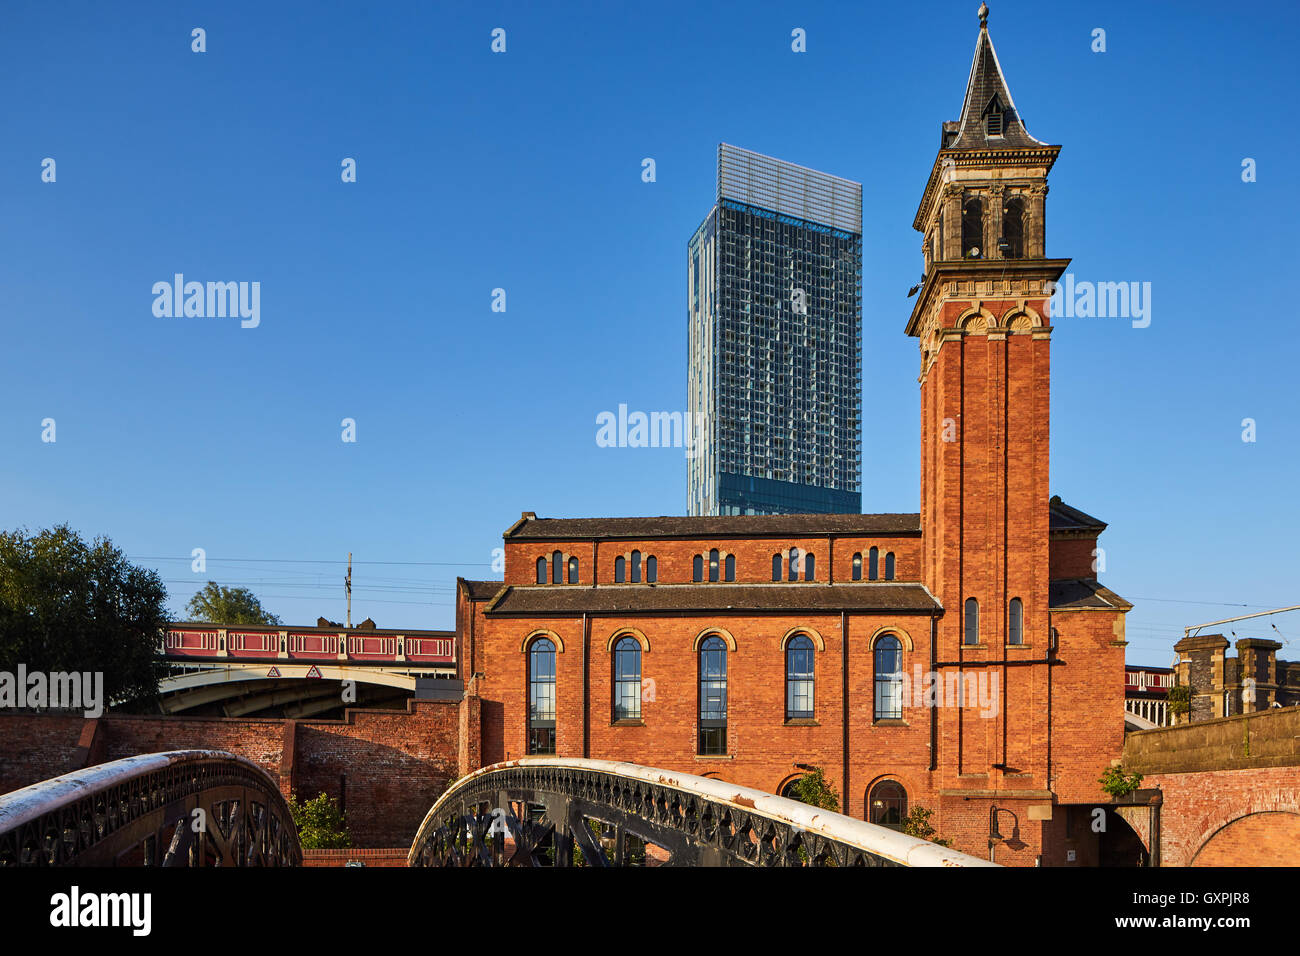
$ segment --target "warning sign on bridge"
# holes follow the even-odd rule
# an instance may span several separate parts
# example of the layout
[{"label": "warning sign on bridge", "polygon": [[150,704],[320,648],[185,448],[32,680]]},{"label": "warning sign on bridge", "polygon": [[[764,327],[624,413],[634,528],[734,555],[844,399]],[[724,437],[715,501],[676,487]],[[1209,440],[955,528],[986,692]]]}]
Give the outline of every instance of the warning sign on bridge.
[{"label": "warning sign on bridge", "polygon": [[267,678],[278,678],[282,676],[277,666],[272,666],[267,673]]},{"label": "warning sign on bridge", "polygon": [[322,677],[321,673],[316,665],[312,665],[304,676],[307,678],[316,678],[318,679]]}]

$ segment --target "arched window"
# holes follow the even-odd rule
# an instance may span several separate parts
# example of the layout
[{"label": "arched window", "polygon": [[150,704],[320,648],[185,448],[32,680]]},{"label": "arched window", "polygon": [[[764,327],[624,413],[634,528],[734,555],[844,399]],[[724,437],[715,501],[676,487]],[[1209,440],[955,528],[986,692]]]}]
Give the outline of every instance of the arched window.
[{"label": "arched window", "polygon": [[555,754],[555,746],[555,646],[548,638],[539,638],[530,645],[528,655],[528,731],[527,750],[528,754]]},{"label": "arched window", "polygon": [[966,200],[963,206],[962,225],[962,258],[984,258],[983,219],[983,202],[978,198],[973,197]]},{"label": "arched window", "polygon": [[570,557],[568,564],[568,584],[577,584],[579,580],[579,560],[575,557]]},{"label": "arched window", "polygon": [[901,644],[897,637],[887,634],[880,637],[876,642],[874,652],[874,716],[876,720],[902,718],[902,655]]},{"label": "arched window", "polygon": [[631,572],[630,579],[632,583],[640,583],[641,579],[641,554],[638,550],[634,550],[631,554]]},{"label": "arched window", "polygon": [[538,557],[536,564],[536,584],[543,584],[547,583],[547,578],[546,557]]},{"label": "arched window", "polygon": [[868,580],[877,580],[879,573],[879,553],[878,548],[873,546],[869,551],[868,556]]},{"label": "arched window", "polygon": [[1023,645],[1023,608],[1021,599],[1014,598],[1010,601],[1009,610],[1009,616],[1008,643],[1014,645]]},{"label": "arched window", "polygon": [[559,550],[552,553],[552,583],[557,584],[563,583],[564,565],[562,553]]},{"label": "arched window", "polygon": [[811,719],[814,714],[814,646],[810,638],[804,635],[797,635],[788,642],[786,653],[786,719]]},{"label": "arched window", "polygon": [[657,558],[652,555],[647,557],[646,562],[646,579],[647,583],[655,583],[657,580]]},{"label": "arched window", "polygon": [[853,554],[852,565],[852,580],[861,580],[862,576],[862,554],[859,552]]},{"label": "arched window", "polygon": [[979,609],[977,599],[969,598],[965,601],[964,636],[964,643],[968,645],[974,645],[979,643]]},{"label": "arched window", "polygon": [[800,552],[798,547],[791,547],[788,553],[788,581],[797,581],[799,576]]},{"label": "arched window", "polygon": [[884,579],[888,581],[895,579],[895,556],[893,552],[886,552]]},{"label": "arched window", "polygon": [[726,753],[727,697],[727,645],[720,637],[710,636],[702,642],[699,653],[699,730],[698,753],[702,755],[718,755]]},{"label": "arched window", "polygon": [[781,554],[778,553],[773,555],[772,564],[772,581],[777,582],[782,581],[782,575],[783,559]]},{"label": "arched window", "polygon": [[724,566],[724,577],[727,582],[735,582],[735,574],[736,560],[734,555],[728,554],[725,559]]},{"label": "arched window", "polygon": [[868,821],[874,824],[900,830],[908,815],[906,791],[897,781],[883,780],[873,786],[868,796]]},{"label": "arched window", "polygon": [[1023,224],[1024,216],[1024,200],[1017,196],[1009,199],[1004,206],[1002,237],[1006,244],[1003,253],[1006,258],[1022,258],[1024,254]]},{"label": "arched window", "polygon": [[717,582],[719,578],[719,553],[718,549],[711,549],[709,553],[709,582]]},{"label": "arched window", "polygon": [[693,582],[703,582],[703,556],[698,554],[693,557]]},{"label": "arched window", "polygon": [[615,583],[624,583],[626,578],[626,559],[621,555],[616,557],[615,562]]},{"label": "arched window", "polygon": [[616,643],[613,660],[613,717],[614,721],[641,719],[641,646],[633,637],[623,637]]},{"label": "arched window", "polygon": [[808,553],[803,556],[804,572],[804,578],[807,582],[815,580],[815,555],[812,553]]}]

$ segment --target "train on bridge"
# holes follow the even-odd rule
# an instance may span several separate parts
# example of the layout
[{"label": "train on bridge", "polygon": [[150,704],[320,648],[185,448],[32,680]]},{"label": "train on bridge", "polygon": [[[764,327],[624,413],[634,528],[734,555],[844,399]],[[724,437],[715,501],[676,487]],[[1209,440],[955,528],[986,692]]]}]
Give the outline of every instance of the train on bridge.
[{"label": "train on bridge", "polygon": [[342,717],[345,707],[402,708],[409,697],[459,697],[463,690],[454,631],[384,630],[370,627],[346,628],[323,622],[315,627],[224,625],[201,622],[181,622],[166,628],[159,645],[166,673],[159,685],[163,713],[214,716]]},{"label": "train on bridge", "polygon": [[201,623],[177,623],[166,630],[163,642],[163,656],[167,661],[190,662],[209,662],[215,659],[253,662],[281,660],[328,663],[346,661],[355,665],[375,664],[424,665],[441,668],[454,667],[456,663],[456,635],[453,631],[353,629],[325,626],[305,627],[256,626],[248,625],[223,626]]}]

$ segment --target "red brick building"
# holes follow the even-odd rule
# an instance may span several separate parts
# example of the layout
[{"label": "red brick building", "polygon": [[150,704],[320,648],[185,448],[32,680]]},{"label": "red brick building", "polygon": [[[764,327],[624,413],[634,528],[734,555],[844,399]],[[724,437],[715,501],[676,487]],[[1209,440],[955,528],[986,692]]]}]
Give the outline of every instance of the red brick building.
[{"label": "red brick building", "polygon": [[1045,257],[1046,179],[1060,148],[1032,138],[1020,118],[982,21],[960,120],[943,124],[941,147],[926,182],[913,226],[924,235],[925,275],[905,330],[921,345],[920,514],[546,519],[527,513],[505,532],[505,582],[458,582],[457,626],[468,692],[482,698],[482,758],[485,763],[541,752],[622,760],[698,773],[777,793],[813,765],[822,767],[852,815],[896,826],[911,806],[927,807],[938,832],[966,851],[1021,865],[1095,862],[1109,852],[1087,824],[1093,807],[1106,802],[1097,778],[1123,750],[1125,601],[1097,582],[1092,560],[1103,523],[1049,495],[1050,289],[1070,261]]}]

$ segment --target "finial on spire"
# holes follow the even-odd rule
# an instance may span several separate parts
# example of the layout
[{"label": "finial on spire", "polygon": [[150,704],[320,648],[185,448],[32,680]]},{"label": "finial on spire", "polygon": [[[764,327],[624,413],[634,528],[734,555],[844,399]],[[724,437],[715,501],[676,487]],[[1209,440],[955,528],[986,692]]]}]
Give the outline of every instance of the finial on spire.
[{"label": "finial on spire", "polygon": [[989,10],[987,3],[982,2],[979,8],[978,13],[981,29],[987,29],[987,21]]}]

